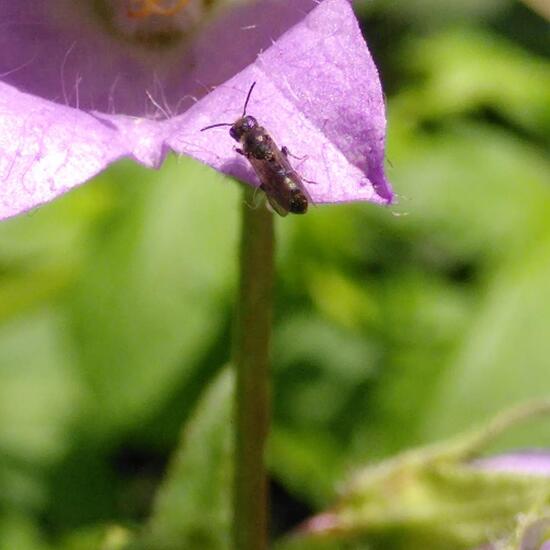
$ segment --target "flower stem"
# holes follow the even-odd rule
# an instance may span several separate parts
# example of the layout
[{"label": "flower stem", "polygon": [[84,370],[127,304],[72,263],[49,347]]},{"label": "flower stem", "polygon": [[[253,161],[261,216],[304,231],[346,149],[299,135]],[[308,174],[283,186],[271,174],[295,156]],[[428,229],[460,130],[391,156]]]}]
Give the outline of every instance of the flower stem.
[{"label": "flower stem", "polygon": [[253,190],[247,186],[242,212],[240,263],[240,283],[236,318],[233,365],[236,370],[235,437],[235,457],[233,542],[235,550],[267,550],[268,501],[264,451],[270,423],[269,356],[271,326],[272,294],[274,271],[274,243],[273,214],[263,207],[253,209],[248,206],[252,200]]}]

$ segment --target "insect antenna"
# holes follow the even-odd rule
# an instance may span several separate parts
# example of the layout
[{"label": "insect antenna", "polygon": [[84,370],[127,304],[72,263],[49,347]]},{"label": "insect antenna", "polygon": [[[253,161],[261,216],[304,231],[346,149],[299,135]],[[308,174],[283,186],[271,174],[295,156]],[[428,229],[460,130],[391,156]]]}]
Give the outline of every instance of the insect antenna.
[{"label": "insect antenna", "polygon": [[216,124],[210,125],[201,129],[201,132],[206,130],[218,127],[233,126],[233,124],[231,123],[218,123]]},{"label": "insect antenna", "polygon": [[246,113],[247,106],[253,90],[256,84],[254,81],[250,88],[246,98],[244,106],[242,118],[243,117],[247,114]]},{"label": "insect antenna", "polygon": [[[248,92],[245,102],[242,116],[243,118],[246,114],[246,110],[253,90],[257,82],[253,82]],[[216,124],[210,125],[201,129],[200,132],[210,129],[214,128],[219,127],[233,126],[234,123],[218,123]]]}]

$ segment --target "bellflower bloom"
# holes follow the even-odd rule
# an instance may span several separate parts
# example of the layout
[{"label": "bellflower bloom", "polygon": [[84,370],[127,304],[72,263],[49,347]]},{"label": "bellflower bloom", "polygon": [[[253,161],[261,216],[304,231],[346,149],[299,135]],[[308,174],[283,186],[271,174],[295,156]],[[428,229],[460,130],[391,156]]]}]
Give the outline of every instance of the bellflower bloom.
[{"label": "bellflower bloom", "polygon": [[[445,442],[414,449],[361,470],[343,492],[334,507],[307,520],[288,541],[289,549],[306,541],[333,540],[397,540],[401,537],[412,547],[423,547],[418,541],[430,540],[435,546],[484,550],[500,550],[506,548],[517,548],[523,550],[538,550],[550,545],[550,450],[515,451],[490,457],[474,458],[476,453],[495,436],[514,425],[548,408],[547,404],[518,407],[497,417],[483,429],[460,435]],[[509,545],[512,540],[520,541],[515,545]]]},{"label": "bellflower bloom", "polygon": [[[550,451],[541,449],[510,452],[505,454],[478,459],[470,463],[472,467],[499,475],[507,475],[546,478],[550,478]],[[519,526],[511,538],[515,538],[515,542],[508,539],[492,542],[475,550],[500,550],[513,547],[522,550],[550,550],[550,511],[542,506],[538,514],[526,513],[518,517]],[[544,495],[548,498],[549,491],[544,492],[542,485],[539,500],[548,507],[549,502],[544,502]]]},{"label": "bellflower bloom", "polygon": [[[351,538],[389,536],[389,541],[398,532],[415,548],[421,546],[415,543],[416,529],[436,546],[482,550],[550,550],[550,450],[528,450],[481,458],[459,464],[430,464],[429,454],[424,456],[429,460],[422,467],[422,454],[408,455],[411,461],[389,460],[369,471],[369,478],[363,481],[363,502],[360,493],[351,498],[344,496],[343,501],[332,510],[321,513],[307,520],[294,535],[300,548],[299,540],[344,540]],[[478,542],[487,541],[481,546],[468,546],[469,540]],[[285,548],[293,549],[293,537]]]},{"label": "bellflower bloom", "polygon": [[348,0],[266,0],[257,2],[200,0],[19,0],[1,3],[0,14],[0,219],[18,214],[50,200],[91,178],[117,159],[131,158],[148,167],[159,167],[169,151],[189,156],[254,185],[259,183],[244,159],[238,157],[226,128],[200,132],[202,127],[219,122],[233,122],[241,113],[246,94],[253,81],[257,84],[248,109],[279,143],[303,160],[292,162],[303,177],[315,183],[308,184],[308,192],[316,204],[363,200],[384,204],[392,202],[392,193],[383,172],[385,127],[384,102],[377,71],[363,39]]},{"label": "bellflower bloom", "polygon": [[[545,493],[541,483],[540,502],[540,509],[534,508],[538,513],[526,513],[518,517],[518,525],[515,533],[510,534],[509,538],[490,543],[475,550],[500,550],[513,547],[522,550],[550,550],[550,513],[548,497],[549,491]],[[496,475],[503,474],[503,475],[526,476],[536,478],[550,478],[550,451],[541,449],[520,451],[479,459],[472,463],[473,467],[492,472]]]}]

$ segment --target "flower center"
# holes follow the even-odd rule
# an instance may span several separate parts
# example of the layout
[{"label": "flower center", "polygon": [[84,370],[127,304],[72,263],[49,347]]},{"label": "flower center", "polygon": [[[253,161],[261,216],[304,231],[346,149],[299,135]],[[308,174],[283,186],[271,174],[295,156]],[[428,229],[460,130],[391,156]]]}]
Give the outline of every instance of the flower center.
[{"label": "flower center", "polygon": [[179,45],[183,39],[190,36],[201,25],[205,18],[217,2],[212,0],[93,0],[94,10],[105,29],[113,36],[124,42],[144,47],[148,50],[165,50]]},{"label": "flower center", "polygon": [[186,7],[190,0],[131,0],[129,9],[128,10],[128,16],[132,18],[144,18],[153,15],[170,16],[174,15],[181,10]]}]

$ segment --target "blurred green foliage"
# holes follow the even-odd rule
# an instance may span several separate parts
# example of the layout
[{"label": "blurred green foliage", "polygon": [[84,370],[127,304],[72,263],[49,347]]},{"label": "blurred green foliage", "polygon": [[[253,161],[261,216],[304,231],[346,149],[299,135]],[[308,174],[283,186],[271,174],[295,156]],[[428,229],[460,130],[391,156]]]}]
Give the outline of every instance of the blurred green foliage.
[{"label": "blurred green foliage", "polygon": [[[269,458],[274,484],[274,536],[332,502],[337,487],[353,468],[413,446],[452,435],[523,399],[550,395],[550,167],[547,148],[550,135],[550,62],[544,49],[545,21],[514,2],[381,1],[356,3],[388,91],[390,178],[402,201],[390,211],[365,204],[314,208],[307,216],[278,220],[278,273],[273,352],[274,422]],[[232,302],[235,293],[239,192],[237,184],[186,159],[172,159],[157,173],[123,162],[58,201],[0,225],[0,548],[19,550],[81,550],[121,548],[133,539],[155,510],[146,532],[167,539],[194,535],[180,532],[203,509],[209,526],[226,526],[227,487],[222,482],[230,453],[224,446],[228,417],[223,378],[203,397],[229,357]],[[539,422],[512,433],[492,450],[522,446],[550,446],[549,422]],[[175,507],[187,511],[187,524],[176,526],[171,516]],[[224,548],[223,527],[218,536],[196,548]],[[179,468],[177,456],[189,457]]]}]

